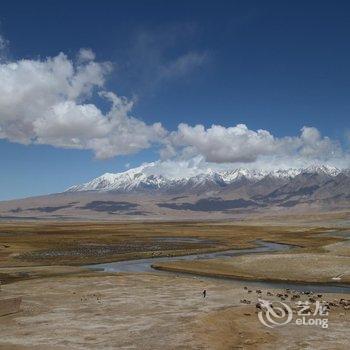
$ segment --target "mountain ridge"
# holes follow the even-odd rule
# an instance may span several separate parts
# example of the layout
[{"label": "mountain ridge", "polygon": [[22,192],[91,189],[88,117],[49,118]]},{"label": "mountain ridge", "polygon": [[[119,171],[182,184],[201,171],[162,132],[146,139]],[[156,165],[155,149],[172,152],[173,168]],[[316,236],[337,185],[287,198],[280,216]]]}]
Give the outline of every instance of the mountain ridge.
[{"label": "mountain ridge", "polygon": [[192,177],[172,178],[162,175],[148,174],[144,172],[145,166],[142,166],[118,173],[106,173],[88,182],[68,188],[65,192],[97,191],[106,192],[110,191],[117,192],[133,192],[142,191],[146,189],[159,190],[169,190],[178,187],[184,188],[185,186],[194,188],[212,184],[219,186],[225,186],[233,184],[238,181],[246,180],[253,183],[260,181],[266,178],[275,179],[291,179],[301,174],[314,174],[335,177],[342,173],[348,173],[349,169],[341,170],[335,167],[323,165],[319,166],[312,166],[304,168],[276,169],[278,170],[269,171],[254,169],[239,168],[231,170],[219,171],[214,171],[210,169]]},{"label": "mountain ridge", "polygon": [[65,192],[43,196],[0,202],[0,220],[30,220],[42,219],[59,220],[159,220],[194,220],[245,218],[263,215],[307,215],[307,213],[338,212],[350,211],[350,170],[326,166],[314,166],[297,169],[277,169],[273,171],[241,169],[217,171],[209,169],[197,175],[178,178],[169,178],[162,175],[149,173],[149,164],[117,174],[107,173],[84,184],[71,187]]}]

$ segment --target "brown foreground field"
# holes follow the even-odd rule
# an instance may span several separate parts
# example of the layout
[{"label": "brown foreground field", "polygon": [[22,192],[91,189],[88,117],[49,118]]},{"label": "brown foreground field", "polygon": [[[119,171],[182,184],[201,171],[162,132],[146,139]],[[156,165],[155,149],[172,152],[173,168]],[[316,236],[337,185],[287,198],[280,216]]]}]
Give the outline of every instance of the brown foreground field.
[{"label": "brown foreground field", "polygon": [[[0,279],[3,283],[0,293],[0,298],[22,297],[23,303],[20,313],[0,317],[0,349],[18,350],[69,349],[331,349],[349,349],[350,310],[338,303],[342,299],[349,300],[349,295],[322,293],[322,301],[333,302],[338,306],[330,308],[329,328],[324,329],[319,326],[299,326],[292,324],[268,329],[258,321],[256,303],[259,297],[280,300],[276,295],[284,292],[271,286],[262,288],[249,282],[249,294],[244,281],[207,278],[198,275],[229,275],[253,279],[297,280],[301,282],[329,282],[328,278],[342,269],[342,282],[348,282],[349,262],[349,247],[345,239],[324,234],[332,231],[332,227],[292,226],[273,225],[265,226],[214,222],[158,223],[6,223],[0,225]],[[163,268],[184,270],[192,275],[162,272],[142,273],[118,273],[96,272],[83,268],[85,264],[160,256],[172,256],[202,252],[252,247],[257,239],[296,245],[294,249],[284,253],[244,255],[223,261],[218,259],[164,264]],[[207,290],[207,298],[202,298],[203,289]],[[307,301],[309,295],[301,295],[301,299]],[[291,295],[285,301],[292,304]],[[307,266],[298,272],[299,266]],[[261,294],[255,291],[261,288]]]},{"label": "brown foreground field", "polygon": [[[225,250],[235,248],[245,248],[254,246],[254,241],[259,239],[269,241],[292,244],[313,249],[341,241],[341,238],[321,236],[317,235],[331,229],[323,227],[314,227],[263,225],[245,225],[215,222],[207,223],[203,222],[109,223],[59,223],[55,222],[33,223],[19,223],[0,223],[0,266],[11,266],[78,265],[156,256],[168,256],[210,251]],[[188,238],[199,239],[189,242],[175,242],[177,238]],[[169,243],[166,238],[175,239]]]},{"label": "brown foreground field", "polygon": [[[255,305],[258,299],[255,289],[250,295],[244,288],[244,282],[231,282],[223,280],[209,280],[184,276],[142,273],[138,274],[100,274],[102,275],[53,277],[23,281],[6,285],[2,293],[4,297],[11,296],[22,296],[23,302],[22,311],[17,314],[0,317],[0,349],[13,350],[112,349],[210,349],[224,350],[234,349],[348,349],[349,339],[350,312],[340,307],[332,308],[329,315],[329,329],[324,329],[319,326],[298,326],[294,324],[269,329],[258,322]],[[329,301],[339,300],[347,295],[324,294],[321,299]],[[271,289],[262,289],[262,297],[267,298],[267,292],[276,294],[278,291]],[[247,305],[241,303],[241,299],[249,299],[253,304]],[[207,297],[203,299],[201,291],[207,289]]]}]

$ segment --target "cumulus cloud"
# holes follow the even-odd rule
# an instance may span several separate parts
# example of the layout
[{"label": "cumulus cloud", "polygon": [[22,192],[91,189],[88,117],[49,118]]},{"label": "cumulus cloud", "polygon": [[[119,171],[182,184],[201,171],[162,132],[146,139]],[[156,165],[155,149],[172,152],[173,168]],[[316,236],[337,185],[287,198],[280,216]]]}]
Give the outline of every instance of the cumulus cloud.
[{"label": "cumulus cloud", "polygon": [[177,157],[184,159],[189,159],[198,155],[202,156],[205,161],[211,163],[230,163],[243,164],[256,163],[263,160],[267,162],[273,161],[282,164],[286,163],[301,164],[299,165],[317,162],[328,162],[336,160],[344,160],[348,159],[338,142],[322,136],[316,128],[303,126],[299,136],[276,137],[267,130],[259,130],[255,131],[250,129],[244,124],[240,124],[230,127],[225,127],[218,125],[214,125],[207,129],[202,125],[190,126],[186,124],[180,124],[177,131],[172,132],[166,139],[165,146],[161,152],[162,159],[167,159]]},{"label": "cumulus cloud", "polygon": [[142,165],[144,173],[148,175],[159,175],[167,177],[167,178],[176,179],[187,177],[192,177],[202,173],[210,171],[212,169],[218,170],[228,168],[228,166],[223,166],[219,164],[210,164],[204,160],[203,156],[197,156],[187,159],[175,159],[159,160],[155,162],[150,163],[146,163]]},{"label": "cumulus cloud", "polygon": [[95,54],[91,49],[87,48],[83,48],[79,50],[78,59],[83,62],[86,61],[91,61],[95,60]]},{"label": "cumulus cloud", "polygon": [[[104,158],[133,153],[148,147],[153,143],[164,137],[166,133],[159,122],[149,126],[142,121],[130,115],[133,103],[125,98],[104,90],[104,83],[112,67],[109,62],[96,63],[94,53],[88,49],[81,49],[76,61],[70,60],[65,54],[61,53],[55,57],[38,60],[20,60],[0,63],[0,138],[15,142],[26,144],[45,144],[59,147],[85,149],[93,150],[97,158]],[[109,111],[105,113],[93,103],[89,102],[97,91],[100,98],[109,100],[111,107]]]},{"label": "cumulus cloud", "polygon": [[234,127],[225,128],[219,125],[214,125],[207,129],[202,125],[197,125],[193,127],[186,124],[180,124],[177,131],[172,133],[169,138],[170,142],[170,147],[183,147],[182,151],[189,155],[202,154],[207,161],[220,163],[229,162],[251,162],[256,160],[258,154],[263,154],[270,153],[275,146],[275,138],[267,131],[263,130],[253,131],[248,129],[246,125],[240,124]]},{"label": "cumulus cloud", "polygon": [[[343,149],[337,141],[322,135],[316,128],[304,126],[297,136],[276,137],[268,130],[251,130],[244,124],[227,127],[216,125],[206,128],[202,125],[191,126],[184,123],[179,124],[178,129],[169,133],[160,123],[149,124],[132,116],[134,101],[121,96],[105,88],[105,82],[112,69],[111,63],[96,61],[95,53],[87,47],[80,50],[74,61],[63,53],[43,59],[26,59],[14,61],[3,59],[0,63],[0,138],[23,144],[43,144],[57,147],[90,150],[100,159],[135,153],[155,145],[159,147],[162,161],[157,163],[157,169],[175,175],[179,173],[192,175],[204,169],[222,169],[229,166],[241,167],[270,168],[298,167],[316,163],[325,163],[342,167],[349,167],[349,151]],[[186,74],[191,67],[199,65],[204,58],[200,54],[188,53],[162,66],[162,75],[167,76]],[[99,98],[111,105],[107,111],[100,108],[96,102]],[[0,45],[6,45],[4,39],[0,38]]]}]

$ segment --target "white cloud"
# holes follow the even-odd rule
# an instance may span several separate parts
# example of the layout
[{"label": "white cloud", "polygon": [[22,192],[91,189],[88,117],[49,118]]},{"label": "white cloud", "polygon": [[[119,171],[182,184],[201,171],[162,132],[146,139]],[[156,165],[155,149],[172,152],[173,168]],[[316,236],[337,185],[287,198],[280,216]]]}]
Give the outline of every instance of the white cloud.
[{"label": "white cloud", "polygon": [[[210,168],[241,167],[269,168],[300,167],[315,163],[325,163],[342,167],[349,167],[349,151],[343,150],[338,142],[322,135],[315,127],[303,127],[299,136],[277,137],[267,130],[251,130],[244,124],[228,127],[216,125],[206,128],[202,125],[191,126],[183,123],[179,125],[177,130],[170,133],[162,127],[161,123],[147,124],[131,115],[134,102],[105,89],[105,81],[112,68],[109,62],[96,62],[94,53],[89,49],[81,49],[75,62],[62,53],[53,58],[11,61],[0,61],[0,138],[24,144],[44,144],[59,147],[92,150],[96,157],[100,159],[135,153],[156,144],[161,144],[160,154],[163,161],[157,163],[157,169],[173,174],[182,173],[195,174],[199,169]],[[198,65],[203,59],[201,55],[191,53],[179,58],[169,65],[163,65],[163,74],[168,76],[184,74],[194,65]],[[94,102],[98,97],[111,104],[110,110],[104,112]]]},{"label": "white cloud", "polygon": [[182,159],[190,159],[195,156],[201,156],[206,162],[213,163],[234,163],[238,165],[251,164],[257,164],[262,162],[266,162],[265,168],[273,163],[279,163],[281,168],[283,164],[291,164],[303,166],[311,163],[320,162],[334,162],[347,161],[348,158],[337,141],[332,140],[327,137],[322,137],[319,131],[313,127],[302,127],[300,136],[290,137],[276,137],[266,130],[259,130],[255,131],[250,129],[245,124],[239,124],[228,128],[218,125],[214,125],[207,129],[202,125],[190,126],[186,124],[180,124],[177,131],[172,132],[165,141],[165,146],[161,153],[162,158],[165,159],[180,157]]},{"label": "white cloud", "polygon": [[177,131],[172,133],[170,137],[171,146],[178,147],[184,147],[183,150],[186,154],[192,155],[199,154],[204,156],[207,161],[220,163],[229,162],[251,162],[257,159],[257,155],[270,153],[275,147],[275,139],[268,131],[262,130],[255,131],[249,130],[243,123],[236,126],[227,128],[219,125],[214,125],[207,129],[202,125],[197,125],[193,127],[186,124],[180,124]]},{"label": "white cloud", "polygon": [[83,48],[79,50],[78,59],[82,62],[89,61],[91,61],[95,60],[95,54],[91,49],[87,48]]},{"label": "white cloud", "polygon": [[208,163],[200,156],[197,156],[189,159],[175,159],[161,160],[151,163],[142,164],[144,165],[143,173],[150,175],[160,175],[164,176],[168,178],[176,179],[195,176],[199,174],[207,171],[211,168],[215,169],[226,168],[218,164],[214,164],[214,168]]},{"label": "white cloud", "polygon": [[344,154],[342,157],[329,159],[326,161],[319,161],[310,158],[308,159],[289,156],[263,156],[257,159],[256,161],[247,163],[240,162],[230,163],[216,163],[206,161],[204,157],[199,155],[186,159],[179,157],[168,159],[159,160],[155,162],[142,164],[142,172],[148,175],[160,175],[172,179],[181,179],[187,177],[187,178],[206,173],[221,171],[231,171],[240,168],[255,170],[272,171],[278,169],[295,169],[306,168],[315,165],[327,165],[334,166],[341,169],[350,167],[350,158],[348,154]]},{"label": "white cloud", "polygon": [[165,137],[167,133],[160,123],[155,123],[151,125],[148,125],[136,118],[129,116],[128,113],[132,106],[125,98],[120,98],[116,95],[110,92],[105,96],[112,100],[113,105],[112,108],[106,116],[109,122],[110,130],[107,137],[97,138],[91,139],[89,142],[89,147],[95,150],[97,158],[109,158],[118,155],[135,153],[143,149],[149,148],[154,142],[159,142]]},{"label": "white cloud", "polygon": [[[104,90],[104,85],[107,74],[111,71],[111,63],[99,63],[94,61],[94,53],[90,50],[84,49],[79,52],[78,60],[74,62],[62,53],[54,57],[41,60],[21,60],[14,62],[4,62],[0,64],[0,137],[15,142],[26,144],[34,143],[52,145],[58,147],[85,149],[92,149],[98,159],[124,154],[130,154],[149,147],[153,143],[164,137],[165,132],[160,123],[149,125],[129,115],[133,102]],[[95,91],[99,91],[100,97],[109,100],[113,107],[105,114],[95,105],[89,102]]]}]

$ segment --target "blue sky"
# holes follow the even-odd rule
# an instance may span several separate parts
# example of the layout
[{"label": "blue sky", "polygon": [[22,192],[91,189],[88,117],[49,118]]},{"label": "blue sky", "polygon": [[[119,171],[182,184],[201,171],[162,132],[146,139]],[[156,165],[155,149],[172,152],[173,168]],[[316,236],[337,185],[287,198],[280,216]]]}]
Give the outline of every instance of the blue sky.
[{"label": "blue sky", "polygon": [[[67,140],[52,138],[52,127],[44,136],[42,122],[40,135],[31,133],[26,140],[14,135],[13,126],[9,127],[11,118],[25,118],[23,109],[14,116],[0,105],[0,114],[4,109],[5,121],[0,120],[0,125],[5,131],[0,142],[0,153],[2,161],[0,176],[0,200],[62,191],[73,184],[84,182],[105,172],[117,172],[144,162],[157,160],[165,142],[173,157],[196,156],[200,155],[210,162],[231,164],[252,163],[261,156],[271,156],[271,146],[276,153],[287,143],[285,137],[296,137],[297,157],[319,158],[309,143],[318,143],[318,148],[347,159],[350,103],[349,94],[350,31],[349,18],[350,5],[345,1],[330,2],[308,1],[175,1],[131,1],[127,3],[115,1],[37,1],[16,3],[3,1],[0,15],[0,31],[3,42],[2,65],[26,59],[32,62],[42,62],[63,52],[69,62],[78,62],[79,49],[86,48],[95,54],[94,62],[109,62],[108,72],[103,73],[103,89],[127,98],[135,104],[129,114],[144,122],[150,135],[145,145],[138,145],[136,152],[129,149],[121,151],[119,143],[106,155],[96,157],[102,146],[87,146],[88,131],[76,150]],[[243,159],[234,154],[224,158],[225,149],[217,149],[215,154],[209,149],[218,132],[223,132],[229,143],[239,130],[214,130],[210,129],[213,123],[227,129],[243,123],[250,130],[266,129],[279,143],[263,136],[268,145],[262,154],[256,154],[256,141],[262,137],[245,132],[255,143]],[[73,102],[77,104],[93,104],[107,116],[110,102],[100,98],[95,91],[101,88],[98,81],[94,81],[89,96],[78,96]],[[168,138],[151,126],[160,121],[166,133],[177,133]],[[319,135],[312,130],[301,135],[300,131],[304,126],[317,128]],[[118,132],[114,128],[106,140],[118,138]],[[135,133],[135,139],[143,136],[137,123]],[[177,132],[179,123],[186,123],[186,129]],[[204,132],[191,128],[200,123],[204,128]],[[208,139],[206,145],[200,144],[196,137]],[[328,136],[337,146],[330,146],[324,135]],[[133,139],[133,130],[128,127],[129,141]],[[19,97],[12,102],[16,108],[21,101]],[[282,154],[289,157],[292,151],[289,149]],[[245,139],[234,149],[245,146]],[[44,121],[51,120],[45,113]],[[28,85],[35,91],[36,85]]]}]

